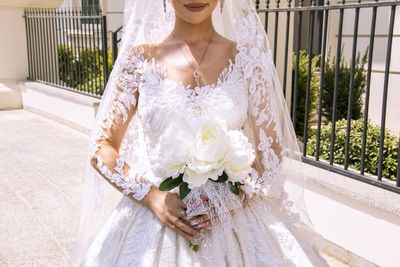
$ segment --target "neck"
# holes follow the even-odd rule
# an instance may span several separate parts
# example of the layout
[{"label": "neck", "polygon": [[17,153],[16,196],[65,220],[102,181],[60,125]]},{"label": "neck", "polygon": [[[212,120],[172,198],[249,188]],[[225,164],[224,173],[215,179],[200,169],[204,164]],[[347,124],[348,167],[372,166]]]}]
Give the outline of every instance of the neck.
[{"label": "neck", "polygon": [[213,31],[213,26],[212,22],[211,17],[202,22],[198,24],[191,24],[187,22],[176,16],[176,19],[173,31],[173,35],[177,38],[182,40],[189,45],[209,40],[211,32]]}]

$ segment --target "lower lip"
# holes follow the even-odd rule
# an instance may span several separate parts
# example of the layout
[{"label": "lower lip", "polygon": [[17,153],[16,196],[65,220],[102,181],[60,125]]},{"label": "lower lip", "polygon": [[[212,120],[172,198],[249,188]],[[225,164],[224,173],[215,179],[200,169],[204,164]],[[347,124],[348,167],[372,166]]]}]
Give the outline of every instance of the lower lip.
[{"label": "lower lip", "polygon": [[198,7],[185,5],[185,8],[192,12],[199,12],[205,9],[207,5],[199,6]]}]

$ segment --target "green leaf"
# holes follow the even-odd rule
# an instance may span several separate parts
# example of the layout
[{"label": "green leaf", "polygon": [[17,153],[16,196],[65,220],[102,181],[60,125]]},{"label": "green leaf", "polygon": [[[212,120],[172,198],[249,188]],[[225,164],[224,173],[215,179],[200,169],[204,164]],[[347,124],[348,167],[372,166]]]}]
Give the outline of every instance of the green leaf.
[{"label": "green leaf", "polygon": [[191,189],[189,189],[188,184],[186,182],[182,182],[180,185],[179,190],[179,194],[181,198],[182,199],[183,199],[190,193]]},{"label": "green leaf", "polygon": [[241,194],[240,193],[240,185],[242,184],[238,183],[229,182],[229,188],[231,192],[237,195]]},{"label": "green leaf", "polygon": [[200,247],[198,244],[192,244],[190,241],[189,246],[193,251],[197,253],[199,251]]},{"label": "green leaf", "polygon": [[227,181],[228,179],[228,175],[224,172],[223,171],[222,175],[219,176],[217,180],[213,180],[216,182],[223,183]]},{"label": "green leaf", "polygon": [[174,178],[170,177],[161,182],[159,189],[162,191],[169,191],[178,186],[182,183],[182,179],[183,175],[182,174],[176,178]]}]

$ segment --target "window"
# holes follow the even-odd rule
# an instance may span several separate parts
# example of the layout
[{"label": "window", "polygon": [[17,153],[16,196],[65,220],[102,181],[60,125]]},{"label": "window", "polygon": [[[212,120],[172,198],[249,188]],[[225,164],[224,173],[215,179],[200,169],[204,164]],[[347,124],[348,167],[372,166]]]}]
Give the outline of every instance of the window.
[{"label": "window", "polygon": [[81,0],[82,8],[83,10],[96,11],[100,10],[100,0]]}]

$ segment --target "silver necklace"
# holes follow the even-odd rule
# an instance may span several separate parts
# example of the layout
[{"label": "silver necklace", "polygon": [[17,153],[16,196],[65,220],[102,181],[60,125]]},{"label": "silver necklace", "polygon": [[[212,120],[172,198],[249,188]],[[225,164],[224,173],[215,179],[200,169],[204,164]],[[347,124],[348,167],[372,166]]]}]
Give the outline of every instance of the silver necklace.
[{"label": "silver necklace", "polygon": [[184,57],[187,62],[189,63],[193,70],[193,76],[195,80],[197,87],[200,87],[200,83],[201,75],[200,66],[205,56],[212,39],[214,33],[214,29],[212,29],[212,32],[208,41],[208,43],[204,52],[198,64],[196,61],[196,67],[194,67],[191,61],[187,59],[186,55],[180,46],[177,39],[173,33],[171,33],[172,36],[178,48]]}]

